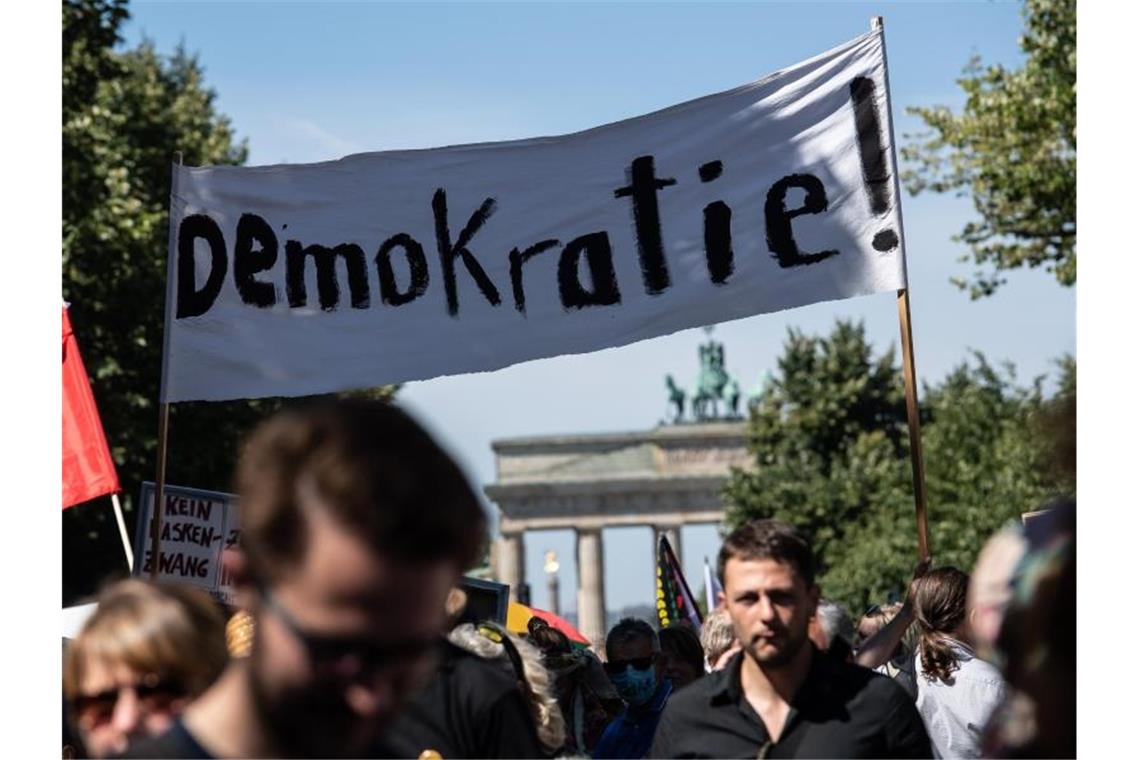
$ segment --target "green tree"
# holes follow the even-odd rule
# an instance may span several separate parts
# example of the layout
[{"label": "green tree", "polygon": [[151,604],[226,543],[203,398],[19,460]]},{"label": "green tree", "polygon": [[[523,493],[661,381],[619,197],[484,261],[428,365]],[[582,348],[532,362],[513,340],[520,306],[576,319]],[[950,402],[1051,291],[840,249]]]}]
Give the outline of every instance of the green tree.
[{"label": "green tree", "polygon": [[[767,386],[751,418],[749,442],[757,461],[754,470],[733,472],[725,494],[731,526],[753,518],[773,517],[793,523],[809,534],[820,563],[820,582],[824,593],[856,611],[904,590],[916,560],[917,538],[900,374],[892,348],[876,359],[860,325],[840,321],[826,339],[790,332],[776,376]],[[1040,377],[1031,388],[1018,387],[1010,368],[998,372],[978,353],[935,386],[924,389],[922,410],[924,454],[927,478],[929,540],[936,563],[970,568],[981,545],[1000,526],[1062,490],[1052,481],[1034,425],[1044,407]]]},{"label": "green tree", "polygon": [[[120,24],[129,16],[122,0],[64,0],[63,13],[63,289],[123,487],[129,497],[137,493],[141,480],[154,478],[158,415],[156,403],[160,373],[171,161],[178,150],[187,164],[241,164],[248,155],[244,143],[236,143],[230,121],[215,111],[214,93],[204,86],[200,63],[181,49],[169,58],[160,56],[149,42],[126,52],[117,51]],[[237,440],[275,402],[178,405],[172,411],[168,480],[208,488],[227,489]],[[101,579],[126,570],[113,520],[105,504],[90,504],[64,511],[64,599],[90,592]]]},{"label": "green tree", "polygon": [[968,244],[976,265],[992,267],[992,271],[975,270],[972,281],[954,279],[959,288],[969,288],[973,298],[991,295],[1004,281],[1002,272],[1025,266],[1045,266],[1063,286],[1076,283],[1076,0],[1025,0],[1025,30],[1019,42],[1026,57],[1023,67],[1011,70],[1000,65],[982,66],[978,57],[972,58],[959,82],[967,97],[963,112],[956,115],[946,106],[908,108],[908,113],[918,115],[930,130],[918,135],[906,135],[912,141],[901,150],[910,167],[902,178],[912,194],[927,190],[971,195],[980,220],[968,222],[955,240]]},{"label": "green tree", "polygon": [[871,500],[905,476],[903,440],[905,436],[905,412],[893,350],[874,360],[862,326],[840,321],[829,338],[812,337],[790,330],[783,355],[778,362],[778,373],[767,384],[753,412],[748,442],[758,461],[755,472],[736,472],[729,483],[730,521],[735,525],[747,517],[768,516],[790,521],[809,532],[821,557],[832,557],[847,541],[847,532],[868,509]]},{"label": "green tree", "polygon": [[[168,237],[171,166],[177,151],[187,165],[237,165],[245,162],[248,152],[244,141],[237,142],[230,121],[215,108],[215,93],[205,85],[198,59],[179,47],[172,56],[160,56],[150,42],[119,52],[120,26],[128,17],[125,0],[63,0],[63,291],[126,497],[128,530],[133,533],[136,515],[131,503],[142,481],[154,479],[157,454],[158,408]],[[166,482],[228,491],[239,441],[258,421],[287,402],[281,398],[252,401],[179,403],[171,408]],[[63,512],[63,593],[65,602],[93,591],[100,582],[127,571],[113,516],[104,499]],[[353,392],[376,398],[390,398],[395,385]]]}]

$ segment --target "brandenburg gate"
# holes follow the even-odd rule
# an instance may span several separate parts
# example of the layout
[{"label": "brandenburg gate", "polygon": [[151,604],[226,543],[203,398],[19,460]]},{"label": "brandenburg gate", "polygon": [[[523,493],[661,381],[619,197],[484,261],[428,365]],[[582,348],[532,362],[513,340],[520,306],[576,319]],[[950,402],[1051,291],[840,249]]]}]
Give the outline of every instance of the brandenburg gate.
[{"label": "brandenburg gate", "polygon": [[497,581],[511,585],[511,598],[517,601],[517,589],[525,580],[524,537],[527,530],[571,529],[576,532],[578,577],[578,628],[599,648],[606,632],[602,528],[643,525],[652,526],[654,557],[659,535],[665,534],[678,557],[682,560],[681,529],[686,524],[721,523],[725,517],[721,494],[733,467],[748,468],[754,463],[746,447],[746,424],[739,412],[740,386],[724,369],[724,346],[711,338],[699,348],[700,373],[691,395],[690,417],[685,417],[686,392],[677,386],[671,375],[664,378],[670,404],[674,406],[673,421],[644,432],[548,436],[498,440],[491,444],[496,456],[496,482],[485,487],[485,494],[500,507],[499,538],[492,550],[492,567]]},{"label": "brandenburg gate", "polygon": [[654,527],[654,556],[658,535],[664,533],[680,558],[682,554],[680,538],[684,524],[721,523],[725,515],[720,496],[732,466],[745,467],[749,462],[743,422],[712,422],[661,426],[646,432],[538,437],[497,440],[492,445],[497,461],[497,481],[484,491],[500,507],[500,537],[493,551],[493,568],[499,582],[510,584],[512,600],[520,584],[525,582],[524,537],[527,530],[572,529],[576,532],[578,575],[578,624],[583,634],[598,645],[605,636],[605,604],[602,529],[607,527],[645,525]]}]

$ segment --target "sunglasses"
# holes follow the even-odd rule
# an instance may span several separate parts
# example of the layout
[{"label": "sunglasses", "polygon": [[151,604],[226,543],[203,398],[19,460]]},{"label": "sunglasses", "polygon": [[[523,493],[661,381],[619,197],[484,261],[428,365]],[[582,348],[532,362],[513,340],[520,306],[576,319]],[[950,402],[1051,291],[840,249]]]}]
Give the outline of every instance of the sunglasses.
[{"label": "sunglasses", "polygon": [[302,644],[314,669],[323,675],[340,675],[350,677],[366,674],[374,674],[389,667],[419,660],[438,651],[439,643],[435,637],[427,639],[412,639],[403,641],[379,643],[368,637],[345,637],[316,634],[306,630],[267,588],[262,587],[261,595],[268,609],[279,619],[294,638]]},{"label": "sunglasses", "polygon": [[656,660],[656,654],[648,656],[623,660],[612,661],[604,663],[604,667],[607,673],[611,675],[617,675],[626,671],[627,667],[632,666],[635,670],[644,671],[652,667]]},{"label": "sunglasses", "polygon": [[171,711],[173,703],[187,696],[187,692],[181,685],[169,680],[161,680],[154,674],[150,674],[134,685],[127,685],[109,689],[93,694],[80,694],[72,700],[70,706],[76,722],[86,730],[110,722],[119,700],[125,691],[133,691],[142,711],[153,714]]}]

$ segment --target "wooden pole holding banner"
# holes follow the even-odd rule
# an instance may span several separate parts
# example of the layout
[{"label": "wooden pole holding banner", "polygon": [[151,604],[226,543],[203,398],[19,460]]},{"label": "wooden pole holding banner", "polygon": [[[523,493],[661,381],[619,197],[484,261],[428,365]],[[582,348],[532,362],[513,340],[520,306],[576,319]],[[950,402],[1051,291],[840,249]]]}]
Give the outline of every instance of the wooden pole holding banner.
[{"label": "wooden pole holding banner", "polygon": [[[903,375],[916,515],[919,560],[929,557],[926,492],[917,391],[917,376],[915,368],[909,292],[908,287],[897,290],[897,300],[903,359]],[[886,107],[892,153],[895,149],[895,139],[890,102],[889,69],[886,54],[885,35],[882,16],[871,18],[871,29],[878,32],[883,38],[883,48]],[[905,226],[902,222],[901,197],[896,161],[894,179],[896,201],[899,205],[899,236],[903,254],[902,259],[905,274],[906,269]]]},{"label": "wooden pole holding banner", "polygon": [[133,553],[127,533],[121,505],[119,501],[117,493],[112,493],[111,498],[116,519],[128,564],[129,571],[133,572],[134,559]]},{"label": "wooden pole holding banner", "polygon": [[[176,234],[172,214],[168,221],[169,227],[167,257],[167,274],[162,355],[160,377],[159,422],[156,474],[151,526],[151,554],[150,577],[153,581],[157,578],[159,568],[161,525],[166,466],[169,419],[169,404],[164,401],[166,397],[167,363],[169,350],[170,316],[173,303],[171,290],[174,279],[174,247]],[[178,181],[178,173],[176,169],[172,174],[171,207],[177,195]],[[179,168],[182,164],[182,152],[175,152],[174,163]],[[145,511],[145,504],[140,507]]]}]

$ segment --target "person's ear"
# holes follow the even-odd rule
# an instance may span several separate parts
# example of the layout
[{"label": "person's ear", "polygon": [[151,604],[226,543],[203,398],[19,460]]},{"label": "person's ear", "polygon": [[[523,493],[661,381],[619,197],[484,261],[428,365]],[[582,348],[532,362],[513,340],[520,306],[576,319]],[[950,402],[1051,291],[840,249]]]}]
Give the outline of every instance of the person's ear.
[{"label": "person's ear", "polygon": [[243,551],[238,548],[227,548],[222,551],[221,561],[224,577],[228,577],[235,594],[235,606],[241,609],[251,610],[256,601],[256,597],[253,579],[248,559]]},{"label": "person's ear", "polygon": [[717,592],[716,597],[716,605],[719,609],[719,607],[725,607],[727,602],[727,598],[725,592],[722,590]]}]

